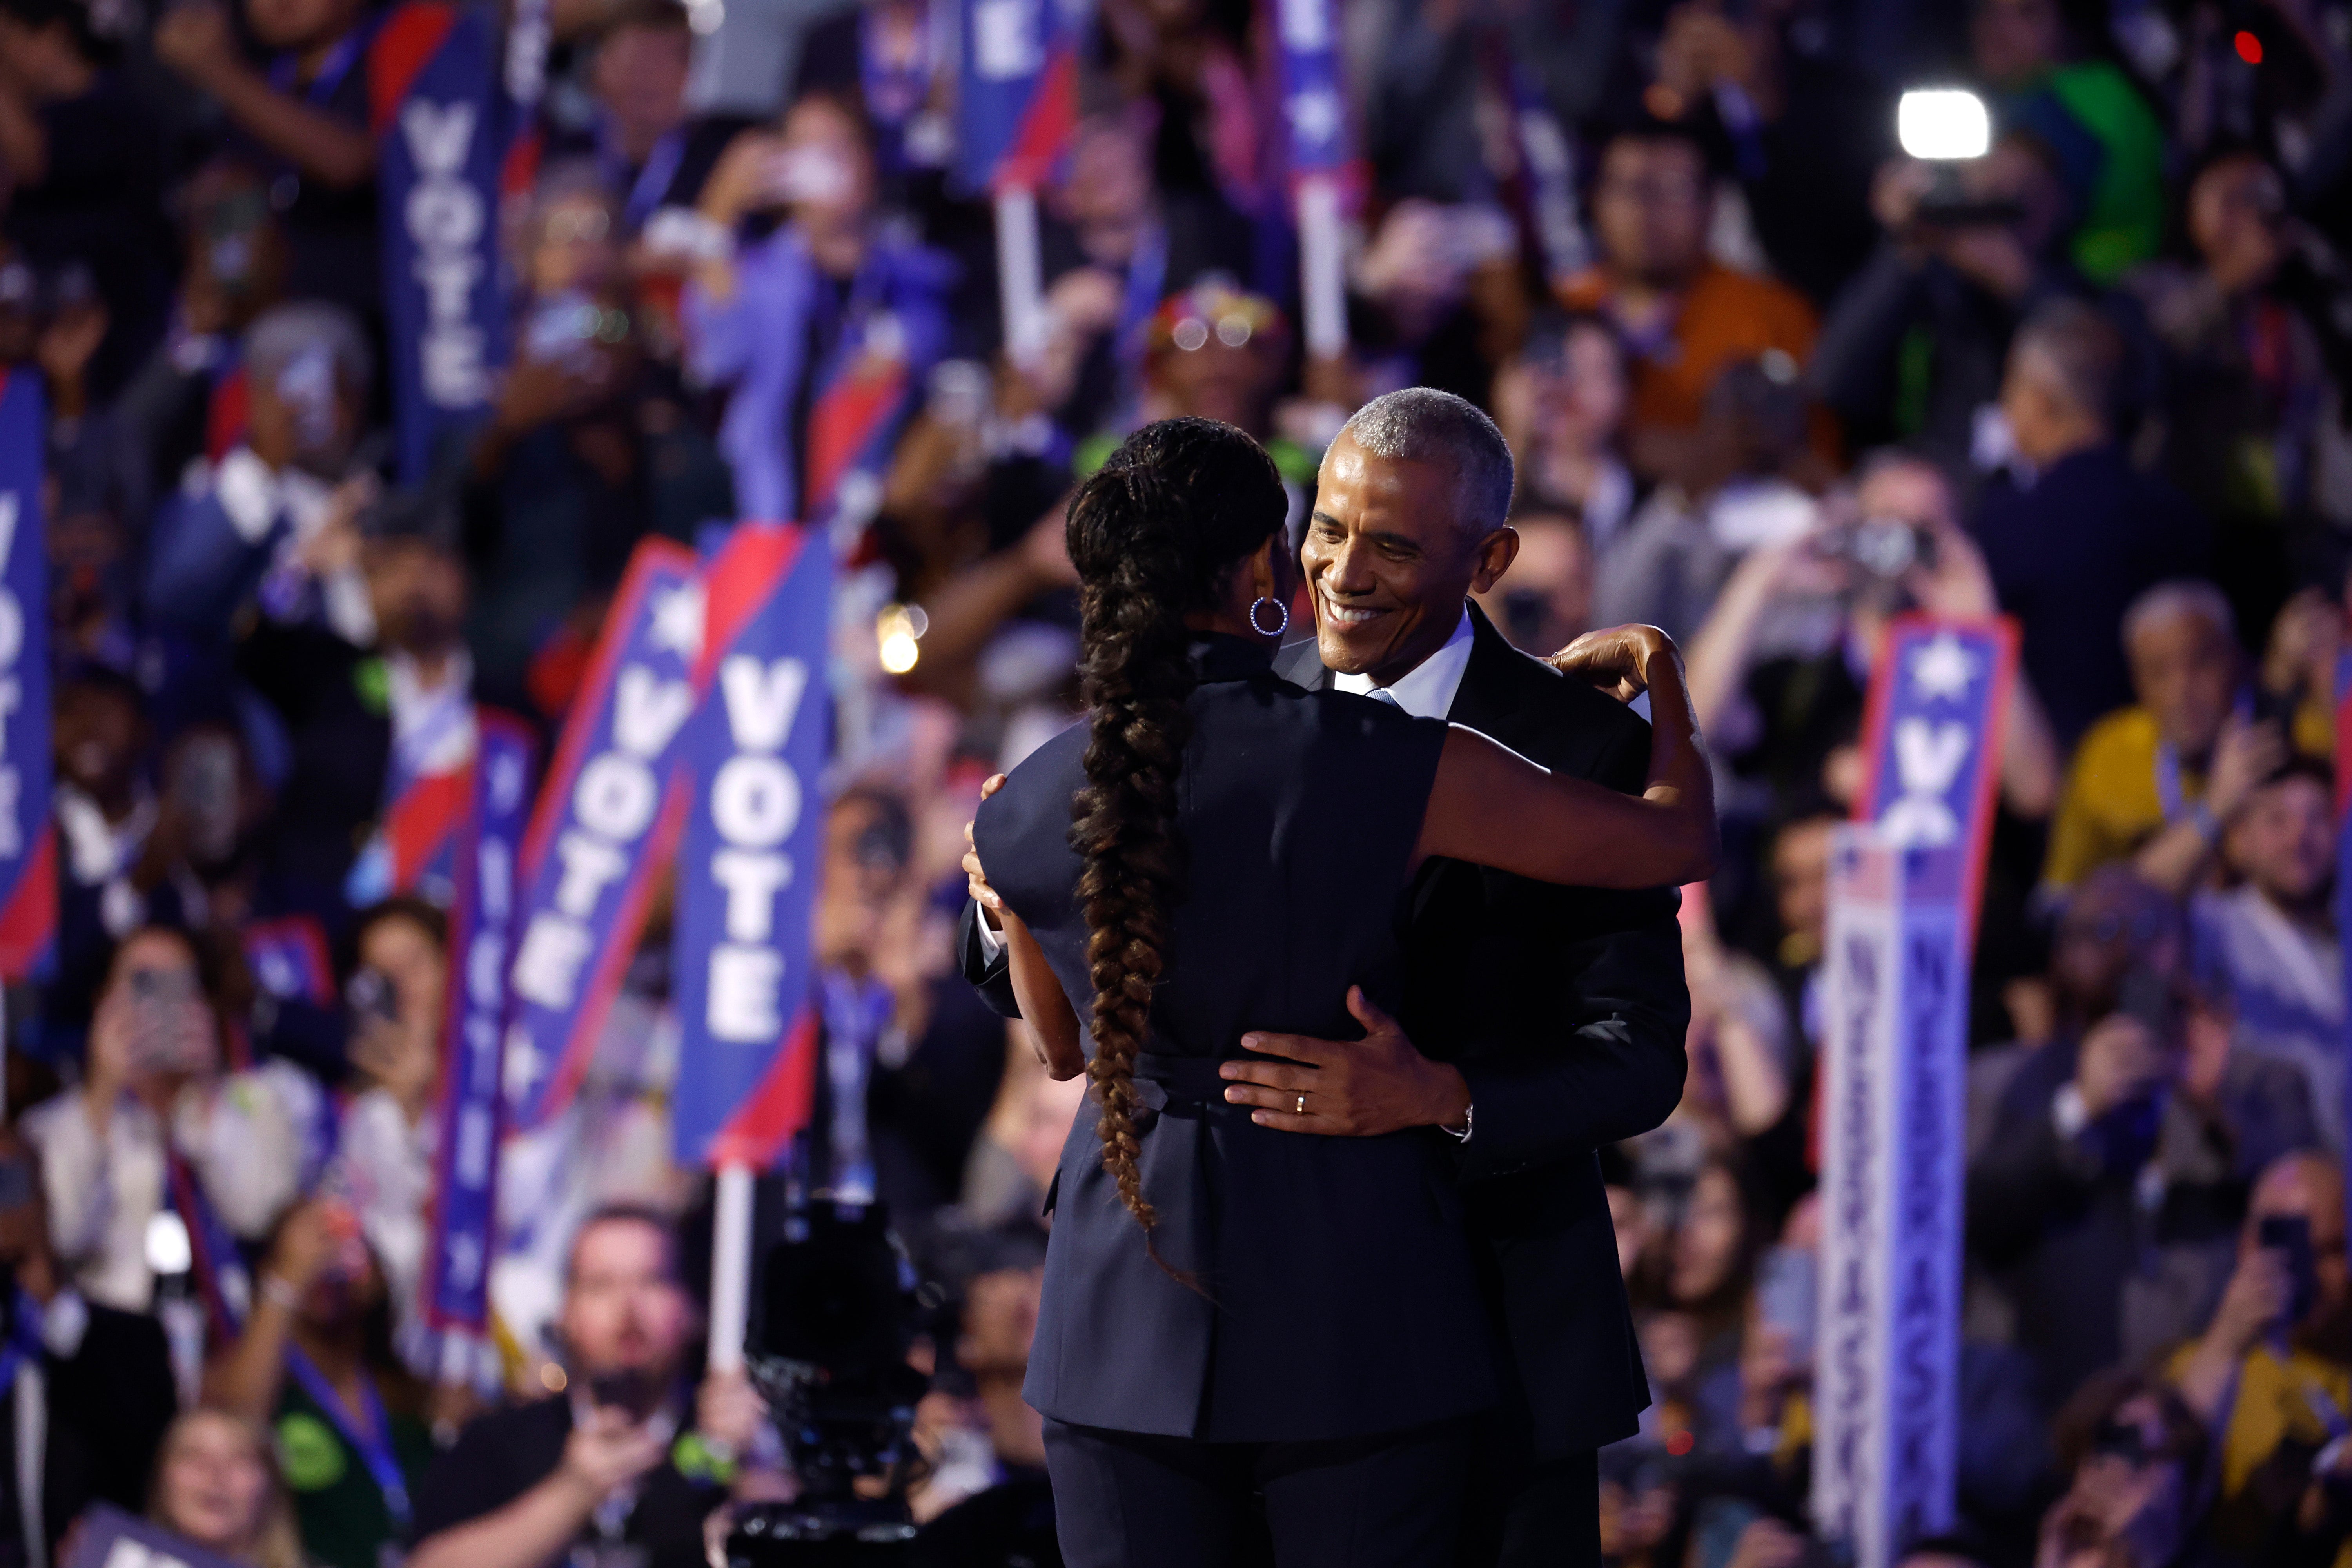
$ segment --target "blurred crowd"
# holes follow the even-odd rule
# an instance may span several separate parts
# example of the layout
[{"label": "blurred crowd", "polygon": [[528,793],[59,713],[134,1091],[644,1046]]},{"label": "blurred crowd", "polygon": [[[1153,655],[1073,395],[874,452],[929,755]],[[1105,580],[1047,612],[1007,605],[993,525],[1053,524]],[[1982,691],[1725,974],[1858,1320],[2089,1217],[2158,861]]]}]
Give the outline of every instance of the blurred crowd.
[{"label": "blurred crowd", "polygon": [[[0,1479],[0,1565],[54,1562],[98,1500],[256,1568],[684,1567],[721,1500],[790,1494],[790,1468],[741,1374],[700,1375],[710,1199],[669,1151],[668,917],[659,895],[583,1085],[558,1120],[506,1149],[490,1352],[460,1355],[424,1321],[446,993],[446,886],[391,877],[383,819],[400,784],[464,760],[479,700],[556,731],[637,541],[822,511],[845,564],[834,615],[836,750],[816,924],[829,1133],[892,1214],[924,1280],[917,1507],[944,1563],[1055,1562],[1037,1417],[1018,1398],[1044,1255],[1038,1206],[1083,1088],[1054,1084],[952,972],[961,832],[981,784],[1073,720],[1076,616],[1060,500],[1129,428],[1180,413],[1229,420],[1268,444],[1303,514],[1322,447],[1368,396],[1426,383],[1489,408],[1517,456],[1519,556],[1482,607],[1520,647],[1548,653],[1592,626],[1647,620],[1678,638],[1717,763],[1726,868],[1685,900],[1690,1074],[1672,1120],[1602,1157],[1654,1398],[1643,1435],[1602,1455],[1604,1548],[1627,1568],[1774,1568],[1828,1560],[1806,1530],[1818,1239],[1816,1091],[1829,843],[1864,784],[1857,739],[1873,659],[1896,614],[2011,615],[2023,637],[1973,973],[1958,1521],[1906,1568],[2116,1568],[2352,1562],[2352,1322],[2335,690],[2352,546],[2352,4],[2321,0],[1351,0],[1339,8],[1350,135],[1346,353],[1306,353],[1273,7],[1238,0],[1101,0],[1078,19],[1077,118],[1039,196],[1046,342],[1018,363],[1004,351],[989,201],[954,181],[959,6],[937,0],[730,12],[717,0],[552,0],[535,163],[500,216],[513,347],[486,416],[395,485],[373,78],[381,0],[0,0],[0,366],[44,380],[59,924],[53,963],[7,995],[6,1129],[0,1131],[0,1383],[16,1412]],[[1991,109],[1983,156],[1922,163],[1896,145],[1898,93],[1964,84]],[[874,462],[844,451],[826,395],[873,370],[903,375]],[[758,101],[704,102],[714,54],[789,62]]]}]

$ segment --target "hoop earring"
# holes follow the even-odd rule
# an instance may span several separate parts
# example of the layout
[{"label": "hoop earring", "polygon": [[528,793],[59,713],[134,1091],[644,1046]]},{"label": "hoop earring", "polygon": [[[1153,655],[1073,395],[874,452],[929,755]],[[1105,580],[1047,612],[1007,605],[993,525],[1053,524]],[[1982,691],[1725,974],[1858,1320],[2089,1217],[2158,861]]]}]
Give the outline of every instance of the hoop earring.
[{"label": "hoop earring", "polygon": [[[1247,614],[1252,628],[1262,636],[1277,639],[1286,629],[1291,616],[1287,605],[1269,596],[1261,595],[1253,602]],[[1269,605],[1275,607],[1279,617],[1277,624],[1274,628],[1265,628],[1259,621],[1259,606]]]}]

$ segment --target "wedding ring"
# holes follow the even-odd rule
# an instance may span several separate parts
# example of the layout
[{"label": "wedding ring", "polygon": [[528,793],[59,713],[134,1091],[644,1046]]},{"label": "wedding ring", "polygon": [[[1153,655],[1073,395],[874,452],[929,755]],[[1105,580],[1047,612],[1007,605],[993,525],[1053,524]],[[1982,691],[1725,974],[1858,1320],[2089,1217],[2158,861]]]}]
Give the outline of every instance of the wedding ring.
[{"label": "wedding ring", "polygon": [[1304,1115],[1306,1110],[1306,1095],[1302,1092],[1297,1096],[1296,1110],[1295,1113]]}]

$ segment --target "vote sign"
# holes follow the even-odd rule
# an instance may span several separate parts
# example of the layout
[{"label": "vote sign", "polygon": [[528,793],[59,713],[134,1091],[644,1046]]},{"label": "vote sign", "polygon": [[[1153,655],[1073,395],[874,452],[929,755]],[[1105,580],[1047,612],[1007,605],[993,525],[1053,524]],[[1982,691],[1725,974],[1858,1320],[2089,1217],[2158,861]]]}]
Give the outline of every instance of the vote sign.
[{"label": "vote sign", "polygon": [[1287,134],[1291,174],[1338,174],[1348,163],[1346,103],[1341,89],[1337,8],[1332,0],[1276,0],[1275,10],[1279,42],[1283,110]]},{"label": "vote sign", "polygon": [[470,423],[488,405],[491,374],[499,362],[502,322],[498,244],[499,105],[493,42],[483,16],[434,0],[411,0],[388,18],[369,56],[371,103],[377,132],[385,286],[400,474],[411,483],[425,479],[438,444]]},{"label": "vote sign", "polygon": [[1042,185],[1076,125],[1076,65],[1068,26],[1057,0],[964,0],[957,175],[963,187],[975,192]]},{"label": "vote sign", "polygon": [[103,1502],[92,1506],[80,1521],[72,1554],[63,1568],[238,1568],[236,1561],[199,1546],[173,1532]]},{"label": "vote sign", "polygon": [[817,786],[830,741],[826,681],[832,559],[824,533],[774,523],[742,522],[710,565],[704,698],[682,745],[694,792],[678,859],[675,965],[682,1058],[672,1114],[680,1159],[766,1166],[778,1159],[807,1115],[814,1033],[803,1022],[811,1005],[811,927],[824,816]]},{"label": "vote sign", "polygon": [[0,979],[26,979],[49,952],[58,918],[54,831],[49,821],[52,748],[47,648],[47,541],[41,506],[46,409],[39,378],[28,370],[0,370]]},{"label": "vote sign", "polygon": [[611,609],[522,843],[518,943],[509,975],[509,1028],[504,1069],[511,1126],[532,1131],[563,1108],[576,1089],[639,932],[655,871],[667,860],[683,803],[669,796],[677,739],[695,706],[694,668],[702,643],[702,590],[692,552],[672,542],[651,537],[639,544]]},{"label": "vote sign", "polygon": [[1969,620],[1906,615],[1894,620],[1874,668],[1862,741],[1868,774],[1854,817],[1879,826],[1886,842],[1898,847],[1957,848],[1961,856],[1960,907],[1967,911],[1971,940],[1990,837],[2004,726],[2017,661],[2018,632],[2008,617]]},{"label": "vote sign", "polygon": [[530,797],[534,743],[529,728],[512,716],[486,711],[478,714],[477,754],[466,774],[470,807],[458,837],[450,935],[453,965],[438,1116],[436,1190],[424,1300],[432,1327],[482,1331],[488,1326],[488,1270],[492,1253],[508,969],[516,906],[516,863]]}]

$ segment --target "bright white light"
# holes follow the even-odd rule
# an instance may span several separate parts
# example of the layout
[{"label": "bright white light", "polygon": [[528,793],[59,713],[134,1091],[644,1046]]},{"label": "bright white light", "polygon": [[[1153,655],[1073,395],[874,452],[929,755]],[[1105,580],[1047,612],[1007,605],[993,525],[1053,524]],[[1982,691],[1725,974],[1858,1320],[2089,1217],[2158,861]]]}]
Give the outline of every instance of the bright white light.
[{"label": "bright white light", "polygon": [[878,614],[877,623],[879,664],[887,674],[901,675],[910,671],[919,660],[919,638],[928,630],[928,616],[919,605],[889,605]]},{"label": "bright white light", "polygon": [[167,1208],[151,1216],[145,1231],[143,1250],[150,1271],[157,1275],[171,1276],[187,1273],[193,1266],[192,1241],[186,1226],[178,1214]]},{"label": "bright white light", "polygon": [[1905,153],[1915,159],[1946,161],[1971,159],[1985,155],[1990,146],[1990,120],[1984,102],[1974,93],[1960,89],[1916,89],[1903,92],[1898,106],[1898,140]]}]

